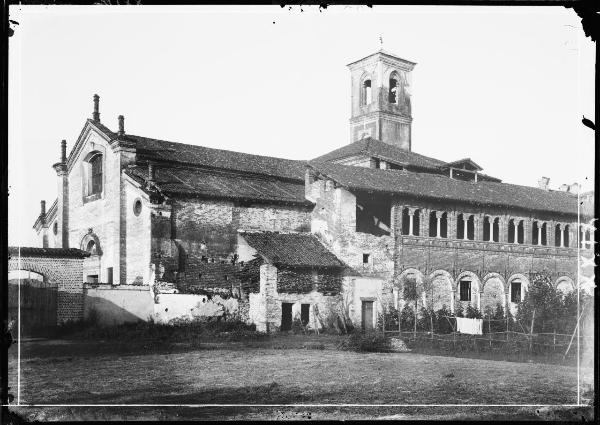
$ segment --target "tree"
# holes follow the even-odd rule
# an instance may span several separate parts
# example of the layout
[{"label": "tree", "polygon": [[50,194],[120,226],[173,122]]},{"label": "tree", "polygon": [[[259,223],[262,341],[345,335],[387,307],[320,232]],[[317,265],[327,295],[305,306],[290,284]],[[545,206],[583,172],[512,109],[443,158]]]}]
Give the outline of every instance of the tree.
[{"label": "tree", "polygon": [[[516,318],[526,330],[532,333],[537,332],[552,331],[556,323],[556,317],[559,312],[561,302],[560,297],[557,292],[553,287],[551,277],[545,272],[531,273],[530,283],[529,287],[522,302],[519,303]],[[530,329],[533,323],[534,329]]]},{"label": "tree", "polygon": [[418,301],[419,296],[418,289],[418,283],[416,277],[412,276],[404,278],[403,287],[403,291],[404,299],[408,301],[414,301],[414,338],[416,338],[417,323]]}]

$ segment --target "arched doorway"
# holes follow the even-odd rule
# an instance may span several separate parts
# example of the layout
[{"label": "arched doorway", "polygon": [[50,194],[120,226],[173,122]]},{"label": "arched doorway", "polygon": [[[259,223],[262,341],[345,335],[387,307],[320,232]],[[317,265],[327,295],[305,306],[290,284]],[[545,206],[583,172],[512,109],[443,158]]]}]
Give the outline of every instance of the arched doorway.
[{"label": "arched doorway", "polygon": [[8,289],[9,321],[14,321],[13,332],[14,337],[18,338],[19,326],[21,337],[48,336],[50,330],[56,326],[57,320],[57,305],[58,297],[57,284],[49,281],[41,274],[30,270],[20,269],[8,271]]}]

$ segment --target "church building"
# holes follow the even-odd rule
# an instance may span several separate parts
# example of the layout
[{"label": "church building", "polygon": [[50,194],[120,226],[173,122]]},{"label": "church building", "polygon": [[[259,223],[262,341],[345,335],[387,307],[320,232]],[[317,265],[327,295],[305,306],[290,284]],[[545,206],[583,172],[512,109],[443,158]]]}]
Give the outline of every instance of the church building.
[{"label": "church building", "polygon": [[57,176],[57,198],[47,210],[44,200],[34,227],[43,248],[77,248],[91,254],[83,260],[82,280],[86,287],[149,287],[158,293],[160,284],[179,294],[219,294],[237,299],[238,313],[261,330],[289,329],[294,317],[311,326],[326,327],[330,314],[346,314],[358,327],[374,328],[379,313],[387,306],[401,307],[404,303],[402,287],[407,278],[417,280],[421,306],[439,309],[444,305],[453,312],[458,304],[477,306],[482,312],[499,304],[513,312],[527,290],[532,272],[548,272],[557,288],[569,292],[576,288],[579,255],[593,255],[593,193],[580,194],[576,184],[549,189],[549,179],[541,177],[538,188],[509,184],[487,174],[472,158],[456,158],[449,162],[413,153],[411,97],[411,76],[416,64],[382,50],[349,64],[351,83],[350,141],[340,141],[339,148],[320,157],[294,160],[249,154],[173,142],[130,134],[121,115],[115,132],[101,122],[99,97],[94,94],[92,119],[88,119],[68,155],[66,140],[60,143],[60,160],[53,165]]}]

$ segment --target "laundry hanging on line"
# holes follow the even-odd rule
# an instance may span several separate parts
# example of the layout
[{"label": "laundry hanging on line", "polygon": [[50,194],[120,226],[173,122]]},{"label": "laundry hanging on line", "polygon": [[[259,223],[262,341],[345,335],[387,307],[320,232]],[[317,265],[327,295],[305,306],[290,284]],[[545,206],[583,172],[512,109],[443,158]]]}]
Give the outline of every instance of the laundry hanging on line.
[{"label": "laundry hanging on line", "polygon": [[482,333],[483,319],[478,319],[466,318],[456,317],[456,324],[457,332],[468,334],[481,335]]}]

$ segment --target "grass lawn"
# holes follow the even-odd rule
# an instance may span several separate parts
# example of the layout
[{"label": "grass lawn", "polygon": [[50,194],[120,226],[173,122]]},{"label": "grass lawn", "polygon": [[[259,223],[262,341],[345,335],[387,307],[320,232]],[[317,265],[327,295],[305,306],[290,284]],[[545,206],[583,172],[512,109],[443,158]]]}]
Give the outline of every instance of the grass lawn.
[{"label": "grass lawn", "polygon": [[[21,404],[350,404],[576,404],[577,379],[575,367],[434,356],[412,353],[358,353],[335,350],[336,336],[283,336],[256,343],[215,343],[192,348],[181,344],[169,347],[64,341],[23,342],[21,348]],[[454,418],[497,418],[507,414],[512,418],[537,418],[546,411],[535,412],[535,408],[509,407],[428,407],[352,407],[304,407],[274,407],[270,408],[242,407],[17,407],[15,411],[29,419],[47,420],[108,419],[204,419],[211,418],[324,419],[385,417]],[[16,395],[17,348],[13,345],[9,364],[11,392]]]}]

